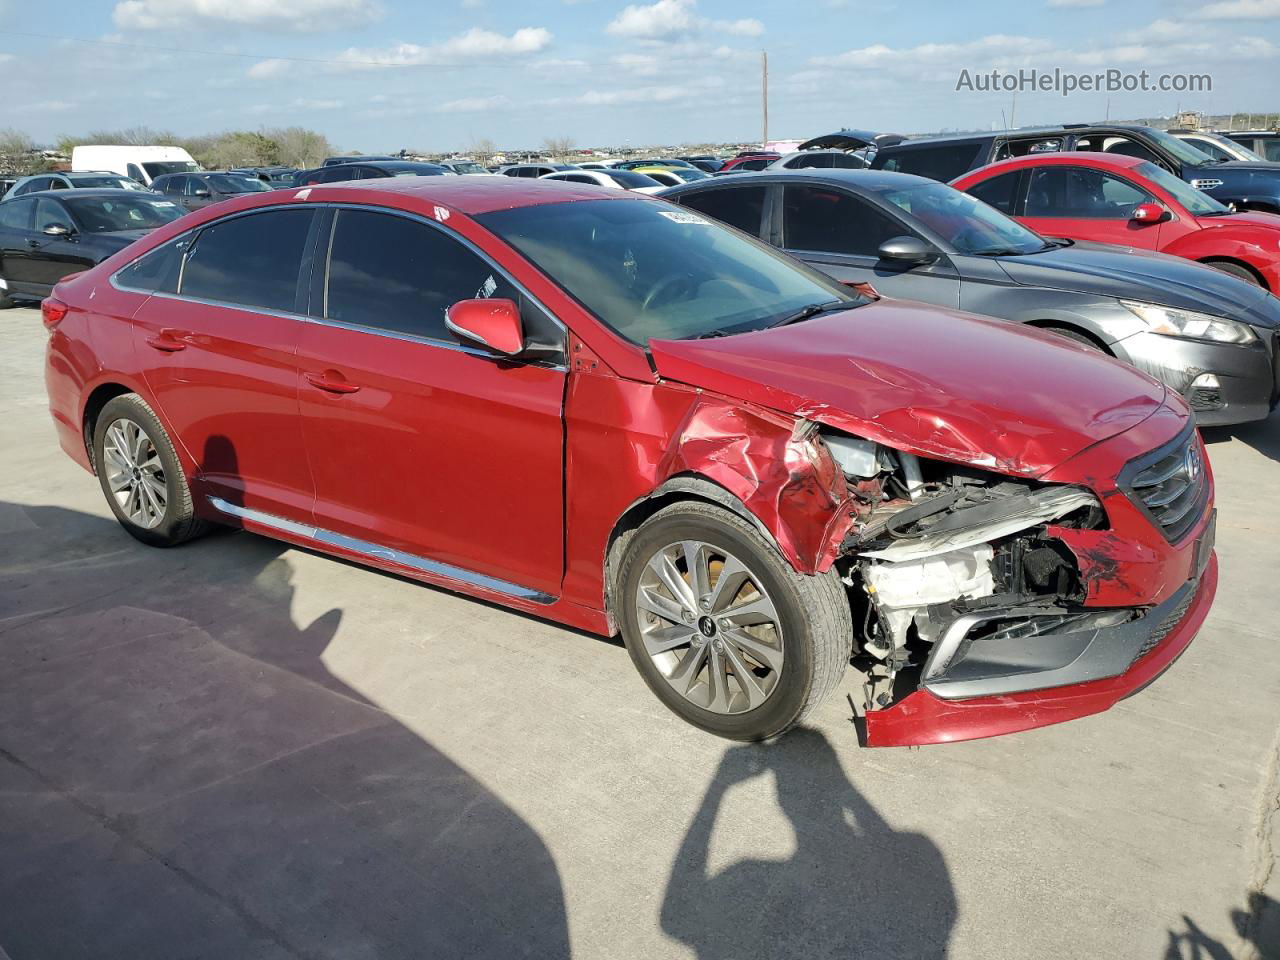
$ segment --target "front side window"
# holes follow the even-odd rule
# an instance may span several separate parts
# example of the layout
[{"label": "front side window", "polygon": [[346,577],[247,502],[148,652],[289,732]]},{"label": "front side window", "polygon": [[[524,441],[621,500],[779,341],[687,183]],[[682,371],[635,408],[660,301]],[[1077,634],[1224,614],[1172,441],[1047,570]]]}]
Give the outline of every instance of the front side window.
[{"label": "front side window", "polygon": [[903,235],[905,231],[901,225],[862,200],[844,192],[816,186],[786,186],[784,192],[784,246],[788,249],[877,257],[879,246],[885,241]]},{"label": "front side window", "polygon": [[1212,159],[1220,161],[1225,161],[1234,159],[1234,157],[1221,147],[1213,142],[1199,138],[1185,138],[1185,142],[1189,143],[1199,150],[1203,152]]},{"label": "front side window", "polygon": [[298,281],[313,211],[291,209],[267,211],[217,221],[201,230],[188,255],[180,291],[183,295],[225,303],[288,312],[295,310]]},{"label": "front side window", "polygon": [[767,188],[761,186],[718,188],[676,197],[676,202],[701,212],[715,219],[728,224],[754,236],[760,235]]},{"label": "front side window", "polygon": [[940,183],[920,183],[904,188],[878,188],[877,192],[889,203],[894,205],[934,233],[960,254],[990,256],[1034,253],[1051,247],[1042,237],[974,197]]},{"label": "front side window", "polygon": [[1034,169],[1030,176],[1025,211],[1026,217],[1096,219],[1129,219],[1135,206],[1153,200],[1146,192],[1120,178],[1098,170],[1078,167],[1054,166]]},{"label": "front side window", "polygon": [[43,197],[36,200],[35,228],[39,233],[53,225],[71,226],[71,219],[66,210],[58,201]]},{"label": "front side window", "polygon": [[687,338],[760,329],[813,304],[847,303],[852,307],[867,302],[845,287],[760,242],[730,230],[694,212],[644,200],[621,198],[528,206],[481,215],[476,219],[534,263],[541,271],[615,332],[643,348],[653,338]]},{"label": "front side window", "polygon": [[438,228],[395,214],[372,211],[338,209],[327,266],[323,312],[324,318],[344,323],[456,343],[456,337],[445,326],[447,308],[462,300],[482,298],[512,299],[520,305],[528,342],[557,347],[561,338],[556,325],[525,299],[517,287],[483,258]]}]

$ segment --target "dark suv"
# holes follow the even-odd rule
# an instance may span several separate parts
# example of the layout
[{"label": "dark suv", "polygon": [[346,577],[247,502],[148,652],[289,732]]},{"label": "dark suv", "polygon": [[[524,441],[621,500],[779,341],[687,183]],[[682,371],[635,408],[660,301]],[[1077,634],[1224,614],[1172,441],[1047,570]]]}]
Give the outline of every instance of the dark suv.
[{"label": "dark suv", "polygon": [[1076,125],[910,140],[879,149],[872,162],[872,168],[916,174],[945,182],[989,163],[1031,153],[1066,151],[1094,151],[1139,157],[1163,167],[1222,202],[1242,209],[1280,213],[1280,163],[1214,160],[1200,150],[1166,132],[1139,125]]},{"label": "dark suv", "polygon": [[1256,130],[1254,131],[1223,131],[1222,135],[1250,149],[1255,153],[1269,161],[1280,161],[1280,131],[1272,130]]}]

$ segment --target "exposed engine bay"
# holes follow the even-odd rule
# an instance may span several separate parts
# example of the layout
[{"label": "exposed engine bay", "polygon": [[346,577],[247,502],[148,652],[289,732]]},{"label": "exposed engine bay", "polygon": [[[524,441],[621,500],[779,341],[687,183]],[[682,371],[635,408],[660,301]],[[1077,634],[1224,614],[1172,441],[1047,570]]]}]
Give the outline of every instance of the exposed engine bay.
[{"label": "exposed engine bay", "polygon": [[[866,675],[864,709],[886,708],[899,698],[898,681],[918,674],[921,683],[940,676],[978,643],[997,649],[995,671],[1024,637],[1030,647],[1036,637],[1117,625],[1138,616],[1137,609],[1083,609],[1085,591],[1075,557],[1052,533],[1052,528],[1101,529],[1107,517],[1093,493],[1083,487],[1038,483],[919,457],[823,428],[819,436],[845,476],[859,516],[841,546],[837,567],[850,591],[855,623],[854,662]],[[986,655],[983,669],[992,670],[992,657]]]}]

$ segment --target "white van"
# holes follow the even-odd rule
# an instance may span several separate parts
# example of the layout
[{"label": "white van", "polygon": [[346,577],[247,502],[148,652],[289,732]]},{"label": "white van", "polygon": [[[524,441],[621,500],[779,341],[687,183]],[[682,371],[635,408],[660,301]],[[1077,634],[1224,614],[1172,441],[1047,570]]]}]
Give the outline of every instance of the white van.
[{"label": "white van", "polygon": [[149,186],[155,177],[170,173],[194,172],[202,169],[184,148],[170,146],[85,145],[73,147],[72,155],[72,172],[92,172],[110,171],[130,177]]}]

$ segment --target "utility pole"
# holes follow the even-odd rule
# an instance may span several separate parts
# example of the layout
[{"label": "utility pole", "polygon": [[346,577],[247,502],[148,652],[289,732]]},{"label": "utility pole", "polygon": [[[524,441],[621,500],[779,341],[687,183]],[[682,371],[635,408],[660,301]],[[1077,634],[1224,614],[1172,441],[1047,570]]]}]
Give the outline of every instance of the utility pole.
[{"label": "utility pole", "polygon": [[767,52],[762,50],[762,144],[762,149],[766,147],[768,143],[768,65]]}]

